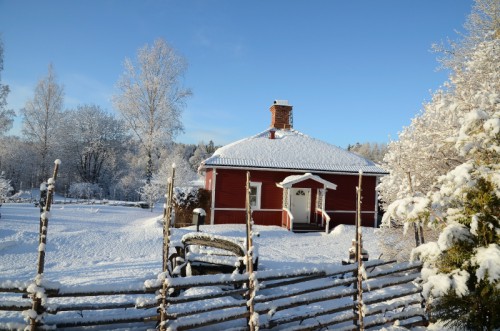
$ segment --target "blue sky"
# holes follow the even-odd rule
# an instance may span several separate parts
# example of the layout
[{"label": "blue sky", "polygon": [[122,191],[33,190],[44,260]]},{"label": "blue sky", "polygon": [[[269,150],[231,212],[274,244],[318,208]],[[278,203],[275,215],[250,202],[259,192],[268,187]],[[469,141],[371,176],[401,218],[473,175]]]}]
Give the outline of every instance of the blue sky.
[{"label": "blue sky", "polygon": [[[5,47],[2,83],[10,85],[9,107],[18,111],[32,95],[37,81],[46,75],[49,62],[53,64],[59,82],[65,87],[65,108],[74,108],[80,104],[96,104],[109,111],[114,112],[110,99],[116,93],[115,84],[122,73],[124,58],[135,59],[137,49],[162,37],[186,58],[189,66],[183,84],[194,92],[182,114],[186,132],[176,138],[178,142],[193,143],[212,140],[219,145],[259,133],[270,126],[270,106],[275,99],[286,99],[294,108],[294,128],[311,136],[342,147],[355,142],[383,142],[397,138],[397,134],[420,110],[423,102],[430,99],[430,91],[437,89],[447,78],[447,72],[437,70],[436,54],[430,52],[431,44],[457,38],[471,9],[472,0],[434,0],[332,1],[265,0],[249,1],[227,0],[174,1],[166,0],[100,0],[48,1],[0,0],[0,31]],[[19,119],[10,134],[19,134]]]}]

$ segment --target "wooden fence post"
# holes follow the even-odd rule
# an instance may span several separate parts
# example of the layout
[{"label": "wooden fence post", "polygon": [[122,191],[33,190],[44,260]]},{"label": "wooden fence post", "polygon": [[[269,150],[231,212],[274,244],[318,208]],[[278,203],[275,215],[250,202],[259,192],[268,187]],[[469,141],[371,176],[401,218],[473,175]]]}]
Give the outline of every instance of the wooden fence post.
[{"label": "wooden fence post", "polygon": [[357,189],[357,208],[356,231],[356,248],[357,272],[357,321],[356,325],[358,330],[364,330],[364,314],[363,291],[362,287],[363,283],[363,275],[367,273],[364,270],[362,255],[363,250],[362,239],[362,227],[361,229],[362,221],[361,217],[362,183],[362,179],[363,173],[361,169],[359,172],[359,181]]},{"label": "wooden fence post", "polygon": [[61,161],[58,159],[54,162],[55,164],[52,178],[49,178],[48,183],[48,190],[45,205],[40,216],[40,228],[38,252],[37,274],[34,283],[27,290],[31,293],[31,297],[33,301],[32,310],[30,314],[30,330],[35,331],[42,323],[43,315],[45,310],[43,306],[45,298],[45,290],[43,287],[43,278],[45,259],[45,252],[47,241],[47,233],[49,218],[49,214],[55,189],[55,182],[57,178],[58,171]]},{"label": "wooden fence post", "polygon": [[160,330],[165,331],[166,329],[166,316],[167,312],[166,308],[167,304],[166,301],[168,294],[168,287],[166,282],[169,272],[169,267],[168,263],[170,238],[170,231],[172,211],[173,190],[174,186],[175,172],[175,162],[172,166],[172,176],[168,180],[166,199],[164,207],[163,218],[163,256],[162,271],[164,275],[165,279],[163,282],[161,293],[160,318]]},{"label": "wooden fence post", "polygon": [[250,331],[255,331],[258,327],[255,314],[256,314],[255,310],[254,301],[256,289],[255,282],[256,282],[253,265],[253,241],[251,208],[250,197],[250,173],[251,172],[247,171],[246,184],[246,233],[247,237],[246,244],[246,271],[249,276],[248,289],[248,298],[247,305],[249,313],[248,325]]}]

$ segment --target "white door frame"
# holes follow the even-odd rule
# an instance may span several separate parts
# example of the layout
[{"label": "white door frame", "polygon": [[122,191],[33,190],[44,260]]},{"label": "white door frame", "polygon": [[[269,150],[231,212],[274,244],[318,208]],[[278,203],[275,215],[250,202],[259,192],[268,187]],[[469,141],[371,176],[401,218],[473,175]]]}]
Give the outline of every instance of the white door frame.
[{"label": "white door frame", "polygon": [[[310,223],[311,199],[311,188],[290,188],[290,210],[294,218],[294,223]],[[305,193],[306,199],[299,199],[298,202],[302,204],[296,205],[294,198],[299,190],[301,190]]]}]

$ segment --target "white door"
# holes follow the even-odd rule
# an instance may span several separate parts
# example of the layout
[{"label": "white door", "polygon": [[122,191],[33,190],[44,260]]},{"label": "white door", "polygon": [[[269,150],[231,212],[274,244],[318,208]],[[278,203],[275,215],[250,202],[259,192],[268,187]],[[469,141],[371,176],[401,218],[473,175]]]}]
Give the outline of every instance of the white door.
[{"label": "white door", "polygon": [[311,189],[303,188],[291,188],[291,212],[294,218],[294,223],[309,223],[310,207],[310,195]]}]

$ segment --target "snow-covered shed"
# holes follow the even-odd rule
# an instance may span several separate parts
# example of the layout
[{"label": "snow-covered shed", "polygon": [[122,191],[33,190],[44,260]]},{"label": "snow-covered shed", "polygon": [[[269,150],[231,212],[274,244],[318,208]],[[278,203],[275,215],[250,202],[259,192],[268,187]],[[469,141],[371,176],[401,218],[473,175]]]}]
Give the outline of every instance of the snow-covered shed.
[{"label": "snow-covered shed", "polygon": [[387,173],[371,161],[338,147],[311,137],[293,129],[292,124],[292,107],[286,100],[276,100],[270,108],[271,114],[271,127],[254,136],[237,141],[217,149],[211,157],[203,161],[200,168],[205,174],[205,188],[211,192],[211,208],[207,216],[211,224],[245,223],[245,196],[246,172],[250,170],[252,218],[256,224],[281,226],[296,230],[301,228],[322,227],[328,224],[332,227],[339,224],[354,224],[356,212],[356,187],[358,183],[359,170],[363,170],[362,196],[362,225],[367,226],[376,226],[378,210],[376,187],[379,177]]}]

